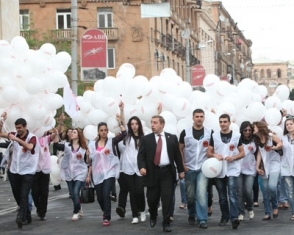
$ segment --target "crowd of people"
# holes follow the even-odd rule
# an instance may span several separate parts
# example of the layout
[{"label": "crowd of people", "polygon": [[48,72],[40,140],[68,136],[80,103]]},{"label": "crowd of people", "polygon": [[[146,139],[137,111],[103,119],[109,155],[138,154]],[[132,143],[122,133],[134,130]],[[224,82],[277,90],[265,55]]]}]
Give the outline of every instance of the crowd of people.
[{"label": "crowd of people", "polygon": [[[125,217],[127,198],[129,193],[132,218],[132,224],[146,221],[146,200],[150,216],[149,227],[154,227],[157,222],[159,204],[162,208],[162,227],[164,232],[171,232],[175,202],[175,189],[179,180],[181,187],[182,209],[188,208],[188,223],[192,225],[196,224],[202,229],[208,228],[208,217],[212,215],[212,188],[214,184],[218,193],[221,215],[219,226],[224,226],[230,222],[233,229],[237,229],[241,221],[245,218],[247,209],[250,220],[254,218],[254,207],[258,205],[257,197],[260,186],[263,197],[265,220],[278,217],[279,208],[290,205],[291,215],[290,220],[294,222],[294,116],[281,114],[281,126],[284,130],[282,137],[272,133],[264,121],[254,122],[244,121],[240,126],[240,131],[231,131],[230,126],[230,115],[224,114],[219,117],[220,130],[213,131],[209,126],[204,126],[205,112],[201,109],[195,109],[192,114],[193,126],[183,129],[178,140],[177,136],[164,131],[165,121],[162,116],[156,115],[151,118],[151,134],[144,134],[142,122],[138,117],[133,116],[126,122],[124,116],[124,103],[119,103],[120,113],[115,116],[121,131],[113,137],[109,137],[107,123],[101,121],[97,126],[97,136],[95,140],[87,141],[81,129],[71,128],[62,135],[58,127],[44,133],[43,137],[37,137],[27,129],[26,119],[20,118],[15,121],[15,132],[1,131],[8,114],[3,113],[0,125],[0,137],[5,138],[6,142],[0,143],[0,147],[6,149],[2,162],[5,166],[14,197],[19,209],[15,220],[19,228],[32,222],[30,196],[31,194],[39,220],[46,220],[51,166],[49,145],[53,142],[53,154],[59,156],[60,178],[67,183],[70,197],[73,203],[73,212],[72,221],[78,221],[83,215],[80,199],[80,192],[84,185],[93,182],[99,206],[103,212],[102,226],[109,226],[111,219],[111,195],[117,179],[120,187],[116,212],[120,217]],[[222,162],[221,172],[214,178],[207,178],[201,169],[202,165],[208,158],[215,158]],[[54,185],[55,190],[60,189],[60,185]]]}]

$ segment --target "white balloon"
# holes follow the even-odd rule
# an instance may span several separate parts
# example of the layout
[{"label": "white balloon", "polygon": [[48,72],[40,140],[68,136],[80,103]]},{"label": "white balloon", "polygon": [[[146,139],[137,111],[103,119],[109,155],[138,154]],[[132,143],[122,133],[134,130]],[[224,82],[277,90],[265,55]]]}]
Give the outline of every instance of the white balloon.
[{"label": "white balloon", "polygon": [[222,162],[215,158],[209,158],[203,162],[201,170],[204,175],[209,178],[213,178],[217,177],[220,173],[222,169]]},{"label": "white balloon", "polygon": [[64,51],[61,51],[54,56],[52,64],[54,70],[60,71],[64,73],[66,72],[71,63],[71,59],[72,61],[70,54]]},{"label": "white balloon", "polygon": [[54,45],[50,43],[46,43],[44,44],[40,47],[39,52],[40,56],[46,60],[50,61],[51,60],[53,59],[56,53],[56,49]]},{"label": "white balloon", "polygon": [[176,71],[174,69],[170,68],[166,68],[164,69],[160,72],[160,76],[163,78],[169,79],[169,78],[177,75]]},{"label": "white balloon", "polygon": [[5,40],[0,40],[0,58],[5,58],[9,57],[12,51],[12,48],[10,44]]},{"label": "white balloon", "polygon": [[44,97],[44,103],[47,110],[52,111],[53,111],[62,107],[63,103],[63,99],[59,94],[55,94],[52,93],[48,94]]},{"label": "white balloon", "polygon": [[86,90],[83,94],[83,96],[84,100],[90,103],[91,103],[92,97],[95,93],[94,91],[90,90]]},{"label": "white balloon", "polygon": [[282,118],[281,114],[279,110],[275,108],[270,108],[268,109],[267,110],[265,116],[265,120],[267,124],[271,126],[275,126],[279,124],[280,123]]},{"label": "white balloon", "polygon": [[205,111],[205,115],[204,126],[207,126],[211,128],[212,130],[217,131],[220,129],[219,124],[219,117],[215,114],[211,112],[207,111],[206,113]]},{"label": "white balloon", "polygon": [[192,118],[182,118],[184,119],[180,119],[177,123],[177,130],[179,134],[185,129],[191,127],[193,124]]},{"label": "white balloon", "polygon": [[265,99],[266,95],[267,97],[268,92],[267,88],[263,85],[259,85],[258,88],[258,94],[262,97],[260,98]]},{"label": "white balloon", "polygon": [[80,111],[84,113],[84,114],[88,114],[92,107],[90,103],[88,101],[84,100],[82,101],[84,102],[79,103],[79,105]]},{"label": "white balloon", "polygon": [[176,99],[176,96],[173,94],[165,93],[167,94],[162,95],[162,102],[163,108],[169,111],[172,111],[173,106]]},{"label": "white balloon", "polygon": [[274,94],[273,95],[279,98],[282,102],[288,99],[289,98],[290,92],[289,87],[285,85],[279,85],[276,89]]},{"label": "white balloon", "polygon": [[38,93],[42,90],[43,86],[42,82],[39,79],[35,78],[31,78],[26,81],[26,90],[29,94],[33,95]]},{"label": "white balloon", "polygon": [[219,77],[214,74],[210,74],[206,75],[203,81],[203,85],[206,91],[209,92],[215,92],[217,88],[217,85],[220,81]]},{"label": "white balloon", "polygon": [[86,139],[90,140],[94,140],[97,136],[97,126],[92,125],[88,125],[84,128],[83,133],[86,138]]},{"label": "white balloon", "polygon": [[99,109],[101,108],[104,97],[101,93],[97,92],[95,92],[91,97],[91,104],[94,108]]},{"label": "white balloon", "polygon": [[0,59],[0,66],[1,76],[13,77],[15,68],[14,64],[11,58],[2,58],[4,59]]},{"label": "white balloon", "polygon": [[160,113],[160,117],[161,116],[163,117],[165,121],[165,125],[174,125],[174,127],[177,123],[177,119],[176,117],[172,112],[168,111],[164,111]]},{"label": "white balloon", "polygon": [[230,125],[230,130],[234,131],[235,132],[239,133],[240,130],[238,125],[237,124],[232,122]]},{"label": "white balloon", "polygon": [[175,125],[165,125],[164,127],[164,131],[175,135],[178,135],[177,129]]},{"label": "white balloon", "polygon": [[29,114],[33,119],[38,121],[39,120],[45,119],[47,112],[47,110],[40,104],[33,104],[29,106],[28,109]]},{"label": "white balloon", "polygon": [[217,107],[217,108],[216,112],[218,116],[222,115],[223,114],[227,114],[231,117],[235,116],[236,114],[236,108],[233,104],[226,102],[221,104]]},{"label": "white balloon", "polygon": [[185,117],[190,116],[192,112],[192,108],[190,103],[187,99],[183,98],[177,98],[175,102],[172,110],[174,114],[178,117]]},{"label": "white balloon", "polygon": [[283,129],[279,126],[269,126],[269,129],[276,135],[281,139],[282,139],[283,135]]},{"label": "white balloon", "polygon": [[275,96],[272,96],[268,97],[265,101],[265,106],[267,109],[271,108],[275,108],[279,110],[283,109],[282,108],[282,104],[279,98]]},{"label": "white balloon", "polygon": [[3,98],[5,99],[8,104],[16,104],[19,100],[19,92],[17,88],[13,86],[6,86],[3,90]]},{"label": "white balloon", "polygon": [[175,95],[178,95],[176,96],[184,98],[189,99],[190,96],[192,92],[192,88],[190,84],[187,82],[185,81],[183,82],[178,86],[177,87]]},{"label": "white balloon", "polygon": [[132,79],[134,77],[135,73],[135,68],[132,64],[128,63],[125,63],[121,65],[116,75],[116,78],[123,80],[125,80]]},{"label": "white balloon", "polygon": [[105,97],[107,98],[104,98],[102,105],[102,110],[108,114],[109,115],[116,115],[119,111],[118,104],[115,99],[110,97]]},{"label": "white balloon", "polygon": [[[88,115],[88,119],[89,121],[92,125],[96,125],[97,126],[99,122],[106,122],[108,118],[107,112],[106,114],[103,110],[98,109],[94,109],[90,111]],[[96,131],[97,133],[97,130]]]},{"label": "white balloon", "polygon": [[262,103],[258,102],[251,102],[246,108],[245,114],[251,119],[249,120],[256,121],[261,121],[264,117],[266,113],[266,109],[264,105]]},{"label": "white balloon", "polygon": [[236,101],[237,99],[237,107],[240,108],[245,107],[252,102],[252,99],[253,95],[251,91],[245,88],[238,90],[238,95]]},{"label": "white balloon", "polygon": [[110,116],[112,117],[109,117],[107,121],[107,125],[109,130],[110,131],[114,133],[119,133],[121,131],[117,121],[115,117],[114,116]]}]

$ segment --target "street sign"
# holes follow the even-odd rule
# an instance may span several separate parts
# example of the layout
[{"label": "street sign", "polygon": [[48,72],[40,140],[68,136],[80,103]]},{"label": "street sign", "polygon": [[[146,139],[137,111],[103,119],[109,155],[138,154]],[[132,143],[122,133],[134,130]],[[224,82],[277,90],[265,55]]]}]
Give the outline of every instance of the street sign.
[{"label": "street sign", "polygon": [[80,49],[81,48],[80,58],[81,64],[81,80],[88,81],[95,81],[99,79],[104,79],[107,75],[107,70],[108,58],[107,54],[108,50],[108,41],[107,37],[104,32],[98,29],[90,29],[85,31],[82,36],[80,41],[81,43]]},{"label": "street sign", "polygon": [[191,81],[191,86],[202,86],[203,84],[203,80],[205,77],[205,70],[203,66],[199,64],[195,65],[191,68],[192,77],[191,75],[192,78]]}]

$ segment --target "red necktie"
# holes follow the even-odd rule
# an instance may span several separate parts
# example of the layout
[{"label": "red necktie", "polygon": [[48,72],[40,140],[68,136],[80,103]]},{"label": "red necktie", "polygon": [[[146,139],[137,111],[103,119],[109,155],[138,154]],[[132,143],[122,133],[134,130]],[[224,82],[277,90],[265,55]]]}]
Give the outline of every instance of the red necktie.
[{"label": "red necktie", "polygon": [[162,147],[162,142],[161,135],[157,135],[159,136],[158,142],[157,140],[156,154],[155,152],[154,163],[157,167],[158,166],[160,162],[160,159]]}]

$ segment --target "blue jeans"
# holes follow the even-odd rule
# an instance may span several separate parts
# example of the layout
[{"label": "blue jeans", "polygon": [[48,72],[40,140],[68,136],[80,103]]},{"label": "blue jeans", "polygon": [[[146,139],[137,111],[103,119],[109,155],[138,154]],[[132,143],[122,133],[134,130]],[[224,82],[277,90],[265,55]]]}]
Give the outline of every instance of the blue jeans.
[{"label": "blue jeans", "polygon": [[185,185],[185,179],[181,179],[183,180],[180,180],[180,187],[181,199],[181,203],[183,204],[187,204],[187,199]]},{"label": "blue jeans", "polygon": [[277,186],[278,192],[277,190],[278,194],[278,202],[281,203],[288,202],[288,199],[286,189],[285,177],[280,176],[278,183],[278,188]]},{"label": "blue jeans", "polygon": [[238,204],[239,214],[241,215],[245,215],[245,213],[244,198],[247,205],[247,210],[249,211],[253,211],[253,190],[252,190],[255,177],[256,176],[250,175],[248,175],[240,174],[238,178],[238,192],[237,190],[238,196]]},{"label": "blue jeans", "polygon": [[[219,178],[215,178],[215,185],[219,195],[219,202],[222,215],[222,218],[225,219],[233,221],[238,218],[239,213],[238,206],[237,189],[237,185],[238,177],[230,176],[229,177]],[[228,201],[227,194],[229,197],[229,203]]]},{"label": "blue jeans", "polygon": [[288,196],[288,201],[290,205],[292,215],[294,215],[294,177],[292,176],[285,176],[285,181],[286,189]]},{"label": "blue jeans", "polygon": [[202,169],[196,170],[198,171],[190,170],[185,173],[185,181],[186,191],[188,206],[189,217],[195,217],[195,213],[197,216],[197,220],[198,224],[205,223],[207,222],[208,218],[207,210],[208,204],[207,188],[208,186],[208,178],[204,176],[201,170]]},{"label": "blue jeans", "polygon": [[112,178],[105,179],[102,183],[95,185],[95,189],[97,197],[97,200],[103,213],[103,220],[105,219],[109,221],[111,220],[111,201],[110,197],[113,187],[113,186],[115,183],[115,179],[114,177],[110,177]]},{"label": "blue jeans", "polygon": [[271,209],[273,209],[273,210],[278,208],[278,204],[277,189],[278,181],[280,176],[280,172],[274,172],[270,174],[269,174],[268,178],[264,179],[262,179],[263,189],[263,199],[264,203],[265,215],[267,215],[271,216]]},{"label": "blue jeans", "polygon": [[82,181],[74,180],[70,180],[72,181],[66,181],[68,186],[69,192],[71,196],[71,198],[73,202],[74,208],[73,213],[76,214],[80,211],[81,207],[80,200],[80,192],[82,185],[83,187],[84,182]]}]

